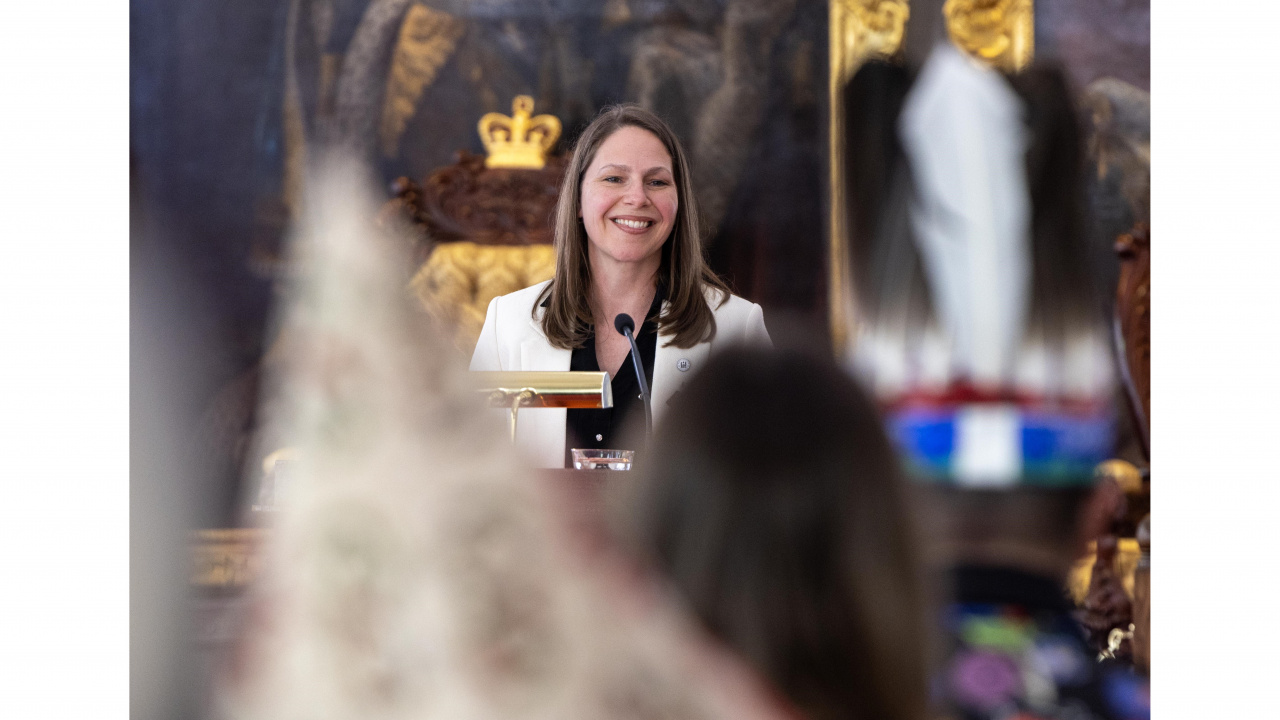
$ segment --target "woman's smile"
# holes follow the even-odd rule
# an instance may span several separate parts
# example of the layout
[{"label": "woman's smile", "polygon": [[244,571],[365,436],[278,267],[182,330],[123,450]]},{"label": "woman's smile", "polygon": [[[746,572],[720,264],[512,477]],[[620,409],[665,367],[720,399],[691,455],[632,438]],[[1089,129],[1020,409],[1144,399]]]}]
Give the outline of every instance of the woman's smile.
[{"label": "woman's smile", "polygon": [[617,225],[628,232],[641,233],[654,224],[652,220],[630,217],[615,217],[611,220]]}]

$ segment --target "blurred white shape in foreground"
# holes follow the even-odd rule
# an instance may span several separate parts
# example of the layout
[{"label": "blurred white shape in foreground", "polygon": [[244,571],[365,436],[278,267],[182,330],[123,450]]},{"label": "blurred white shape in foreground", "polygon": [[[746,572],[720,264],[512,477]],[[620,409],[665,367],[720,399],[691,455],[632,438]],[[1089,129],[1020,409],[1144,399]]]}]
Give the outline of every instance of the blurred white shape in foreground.
[{"label": "blurred white shape in foreground", "polygon": [[317,176],[294,248],[295,286],[282,316],[288,349],[281,376],[274,378],[266,443],[295,448],[290,486],[267,550],[243,641],[222,669],[219,714],[239,720],[374,718],[781,718],[751,673],[695,633],[659,594],[622,581],[626,573],[591,565],[556,525],[552,500],[517,462],[503,434],[467,389],[465,371],[449,351],[447,331],[433,329],[403,291],[410,267],[398,241],[375,230],[369,184],[354,164],[329,161]]}]

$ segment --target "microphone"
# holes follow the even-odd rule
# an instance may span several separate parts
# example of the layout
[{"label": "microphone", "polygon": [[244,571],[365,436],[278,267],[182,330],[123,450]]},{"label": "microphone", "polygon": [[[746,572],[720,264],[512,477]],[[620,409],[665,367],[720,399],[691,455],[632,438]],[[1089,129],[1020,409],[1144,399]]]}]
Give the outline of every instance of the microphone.
[{"label": "microphone", "polygon": [[652,418],[650,393],[639,351],[634,336],[635,324],[632,318],[626,313],[622,313],[615,317],[614,324],[615,330],[627,338],[631,348],[631,355],[639,384],[644,407],[647,434],[652,436]]}]

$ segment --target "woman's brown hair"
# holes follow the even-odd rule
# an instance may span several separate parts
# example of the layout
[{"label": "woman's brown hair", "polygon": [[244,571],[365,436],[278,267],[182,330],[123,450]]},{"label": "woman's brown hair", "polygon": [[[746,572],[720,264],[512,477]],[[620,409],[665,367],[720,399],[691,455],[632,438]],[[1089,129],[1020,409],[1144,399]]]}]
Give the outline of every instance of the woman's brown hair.
[{"label": "woman's brown hair", "polygon": [[703,252],[702,233],[691,183],[690,167],[678,138],[660,117],[631,103],[605,107],[579,137],[560,188],[554,227],[555,277],[535,303],[533,313],[546,301],[546,311],[540,324],[552,347],[567,349],[581,347],[591,333],[594,320],[590,304],[592,287],[586,232],[580,220],[582,178],[602,143],[619,129],[630,126],[649,131],[661,141],[670,156],[678,200],[677,214],[671,233],[663,247],[658,281],[665,285],[668,304],[659,317],[659,334],[672,337],[666,344],[685,349],[715,337],[715,320],[707,299],[706,287],[720,292],[720,305],[728,299],[730,290],[708,267]]},{"label": "woman's brown hair", "polygon": [[873,400],[829,359],[793,351],[736,348],[717,354],[684,386],[644,457],[636,457],[640,482],[620,491],[631,546],[669,580],[707,630],[745,658],[810,720],[921,720],[926,714],[927,605],[909,491]]}]

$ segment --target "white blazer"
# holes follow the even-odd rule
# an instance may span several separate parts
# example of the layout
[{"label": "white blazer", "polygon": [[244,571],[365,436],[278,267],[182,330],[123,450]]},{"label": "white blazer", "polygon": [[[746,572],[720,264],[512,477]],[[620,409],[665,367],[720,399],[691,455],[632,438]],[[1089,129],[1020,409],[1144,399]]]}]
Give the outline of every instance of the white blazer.
[{"label": "white blazer", "polygon": [[[470,364],[471,371],[566,371],[570,369],[572,350],[552,347],[542,330],[541,319],[545,309],[540,308],[533,314],[534,305],[548,281],[493,299],[487,309],[485,321]],[[718,293],[708,290],[707,294],[716,322],[716,333],[713,339],[687,349],[664,345],[664,338],[660,336],[655,350],[651,392],[654,423],[658,423],[671,399],[715,351],[740,343],[771,346],[760,306],[735,295],[717,309]],[[559,468],[564,466],[564,447],[566,439],[566,409],[538,409],[521,410],[518,417],[516,444],[537,467]]]}]

